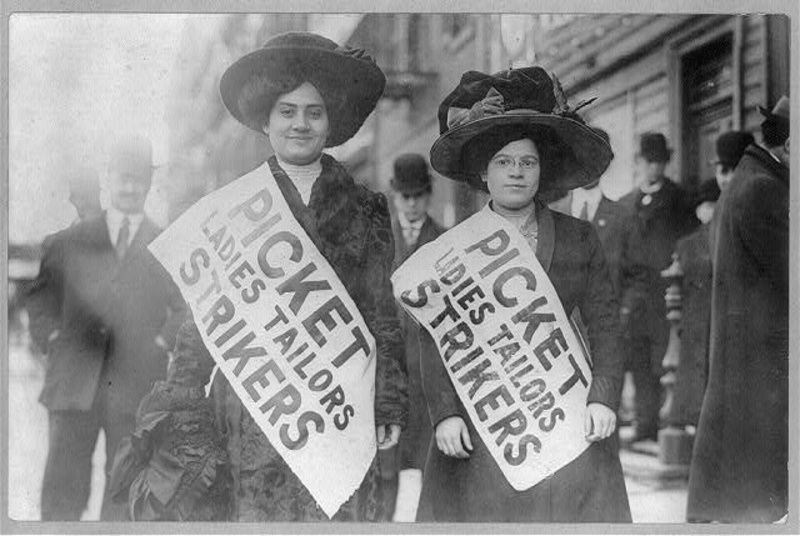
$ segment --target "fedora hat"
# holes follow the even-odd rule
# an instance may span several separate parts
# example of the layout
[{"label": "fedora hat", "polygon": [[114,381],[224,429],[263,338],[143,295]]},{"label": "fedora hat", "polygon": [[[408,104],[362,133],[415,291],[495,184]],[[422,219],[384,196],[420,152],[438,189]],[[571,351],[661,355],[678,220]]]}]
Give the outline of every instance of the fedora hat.
[{"label": "fedora hat", "polygon": [[390,181],[391,187],[396,191],[406,195],[416,195],[422,193],[431,189],[431,179],[427,164],[423,156],[413,153],[399,156],[394,162],[394,175]]},{"label": "fedora hat", "polygon": [[738,163],[747,147],[755,142],[754,137],[749,132],[739,131],[730,131],[722,134],[716,139],[716,159],[711,163],[719,164],[728,168],[734,168]]},{"label": "fedora hat", "polygon": [[672,149],[668,147],[666,138],[663,134],[653,132],[643,133],[640,139],[640,147],[638,155],[650,162],[667,162],[671,159]]},{"label": "fedora hat", "polygon": [[431,166],[438,172],[447,177],[486,191],[487,187],[480,176],[480,171],[465,153],[465,147],[487,146],[491,149],[503,140],[496,134],[504,130],[528,133],[532,136],[545,133],[559,148],[559,171],[556,176],[542,176],[539,191],[540,195],[549,191],[574,189],[598,179],[608,166],[613,156],[610,146],[575,112],[592,101],[582,102],[573,109],[567,104],[565,95],[557,79],[552,79],[542,67],[535,66],[519,69],[512,69],[489,75],[475,71],[464,73],[459,84],[442,102],[439,109],[440,136],[434,143],[430,152]]},{"label": "fedora hat", "polygon": [[782,120],[788,123],[790,116],[790,103],[789,98],[784,94],[775,105],[771,111],[759,105],[758,108],[760,112],[765,118],[770,119]]},{"label": "fedora hat", "polygon": [[265,94],[247,96],[248,102],[243,102],[242,90],[252,77],[263,76],[271,80],[283,80],[300,71],[312,82],[323,97],[333,89],[344,95],[344,101],[327,110],[330,120],[330,133],[326,143],[326,147],[339,146],[354,135],[374,108],[383,92],[386,77],[370,56],[362,49],[354,49],[337,45],[334,41],[313,33],[305,32],[287,32],[273,37],[266,42],[263,47],[240,58],[225,71],[220,80],[220,92],[222,100],[228,110],[239,122],[263,135],[262,114],[254,114],[251,110],[258,108],[267,113],[274,102],[264,98]]},{"label": "fedora hat", "polygon": [[761,124],[761,129],[764,142],[769,145],[776,145],[781,144],[789,137],[790,131],[790,102],[788,97],[784,95],[780,98],[771,111],[761,106],[758,107],[764,118]]}]

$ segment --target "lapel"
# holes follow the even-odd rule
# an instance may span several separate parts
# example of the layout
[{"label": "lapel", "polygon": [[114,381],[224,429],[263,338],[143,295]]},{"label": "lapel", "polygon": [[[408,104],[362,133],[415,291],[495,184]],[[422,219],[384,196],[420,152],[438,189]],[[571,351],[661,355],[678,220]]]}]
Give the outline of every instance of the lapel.
[{"label": "lapel", "polygon": [[365,254],[369,222],[364,212],[372,209],[371,205],[367,207],[353,180],[340,164],[327,154],[322,154],[322,173],[313,185],[308,207],[303,203],[299,193],[291,180],[279,165],[275,156],[269,158],[268,165],[291,211],[311,240],[345,283],[353,275],[352,268],[359,265]]},{"label": "lapel", "polygon": [[154,239],[158,232],[158,227],[146,216],[145,216],[132,240],[126,253],[125,258],[126,260],[133,252],[137,253],[146,248],[149,243]]},{"label": "lapel", "polygon": [[614,216],[614,213],[612,209],[612,201],[603,195],[599,203],[592,222],[597,227],[605,228],[609,224]]},{"label": "lapel", "polygon": [[745,154],[749,154],[759,161],[762,166],[766,168],[767,172],[788,187],[789,185],[789,169],[782,164],[776,161],[768,151],[757,145],[750,145],[746,150]]},{"label": "lapel", "polygon": [[547,206],[542,203],[537,202],[536,208],[537,214],[538,232],[536,252],[536,256],[546,272],[549,272],[553,257],[555,242],[555,225],[552,212]]},{"label": "lapel", "polygon": [[83,224],[83,238],[88,245],[95,249],[104,250],[114,250],[110,237],[106,220],[106,213],[104,210],[101,215],[89,220],[85,220]]}]

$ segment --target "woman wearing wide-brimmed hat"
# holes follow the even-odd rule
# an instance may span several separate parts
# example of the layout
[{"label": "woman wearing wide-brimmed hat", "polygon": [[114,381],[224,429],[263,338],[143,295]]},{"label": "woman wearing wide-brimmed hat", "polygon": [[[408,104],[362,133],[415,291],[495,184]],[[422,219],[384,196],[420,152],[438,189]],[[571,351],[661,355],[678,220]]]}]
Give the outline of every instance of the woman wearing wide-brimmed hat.
[{"label": "woman wearing wide-brimmed hat", "polygon": [[[356,133],[381,96],[386,81],[383,73],[364,51],[344,48],[319,35],[294,31],[271,38],[264,47],[239,59],[221,76],[220,89],[223,102],[232,115],[244,125],[268,137],[275,154],[265,163],[298,223],[331,266],[357,306],[377,344],[376,378],[364,378],[375,385],[375,420],[378,448],[387,448],[396,443],[407,414],[406,377],[401,333],[389,277],[393,254],[392,231],[385,197],[358,185],[336,160],[322,151],[345,142]],[[202,391],[214,364],[193,321],[182,326],[166,381],[155,388],[139,409],[138,449],[144,453],[158,435],[154,416],[167,409],[177,417],[174,422],[202,423],[207,437],[170,428],[146,462],[153,466],[158,456],[177,455],[183,465],[158,479],[148,479],[148,472],[118,471],[119,488],[124,491],[132,475],[136,475],[129,500],[134,516],[143,519],[230,519],[240,521],[308,521],[329,519],[273,446],[225,382],[215,382],[214,404],[205,401]],[[374,520],[380,518],[377,463],[374,459],[359,489],[336,513],[334,520]],[[190,459],[170,447],[185,439],[201,452]],[[210,471],[197,470],[198,459],[215,461]],[[224,435],[213,435],[210,420]]]},{"label": "woman wearing wide-brimmed hat", "polygon": [[418,520],[431,521],[562,522],[630,522],[630,512],[614,433],[622,379],[622,357],[618,345],[617,305],[599,241],[590,223],[549,210],[541,199],[550,192],[580,187],[600,177],[613,156],[608,144],[569,107],[560,88],[539,66],[486,75],[478,72],[465,72],[458,87],[443,101],[439,113],[441,135],[431,148],[431,166],[445,176],[490,193],[489,209],[502,216],[519,229],[547,273],[567,314],[578,307],[587,328],[593,363],[593,379],[589,390],[584,429],[591,444],[578,458],[527,491],[517,491],[509,484],[475,429],[452,384],[432,338],[426,333],[421,336],[423,380],[431,418],[435,430],[426,467]]}]

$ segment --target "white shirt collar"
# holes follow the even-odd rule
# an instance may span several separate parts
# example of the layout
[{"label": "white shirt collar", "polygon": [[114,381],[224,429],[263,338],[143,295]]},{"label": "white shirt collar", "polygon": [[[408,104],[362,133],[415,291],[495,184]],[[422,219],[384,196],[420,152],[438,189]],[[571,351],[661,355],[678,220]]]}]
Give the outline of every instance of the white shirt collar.
[{"label": "white shirt collar", "polygon": [[588,190],[581,188],[573,190],[571,206],[571,214],[575,217],[579,217],[583,208],[584,204],[587,204],[587,211],[589,220],[593,219],[603,195],[601,188],[598,186]]},{"label": "white shirt collar", "polygon": [[276,154],[276,158],[280,166],[292,182],[299,193],[304,204],[308,205],[313,187],[317,179],[322,174],[321,156],[315,161],[306,165],[294,165],[285,162]]},{"label": "white shirt collar", "polygon": [[126,218],[129,220],[130,230],[128,237],[128,246],[132,242],[144,218],[144,213],[130,214],[126,214],[120,211],[113,206],[109,206],[106,212],[106,221],[110,239],[112,245],[116,246],[116,242],[123,219]]},{"label": "white shirt collar", "polygon": [[408,220],[403,212],[398,211],[397,214],[398,221],[402,229],[409,229],[420,230],[424,224],[427,218],[427,214],[415,222],[410,222]]}]

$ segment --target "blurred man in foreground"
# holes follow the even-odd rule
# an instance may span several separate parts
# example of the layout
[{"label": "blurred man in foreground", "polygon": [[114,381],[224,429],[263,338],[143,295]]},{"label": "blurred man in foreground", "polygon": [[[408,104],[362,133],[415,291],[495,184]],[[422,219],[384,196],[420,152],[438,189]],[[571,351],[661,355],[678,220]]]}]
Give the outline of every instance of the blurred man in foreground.
[{"label": "blurred man in foreground", "polygon": [[[177,289],[145,247],[160,231],[143,213],[144,203],[150,188],[153,171],[150,142],[143,138],[129,137],[114,145],[109,166],[109,189],[111,205],[106,212],[91,216],[48,238],[39,274],[33,285],[28,302],[32,338],[48,354],[45,384],[39,400],[49,411],[48,453],[42,491],[42,521],[78,521],[88,501],[91,478],[91,459],[100,429],[104,429],[106,440],[106,472],[110,470],[117,444],[122,437],[132,432],[137,404],[154,381],[166,375],[167,351],[176,328],[166,322],[184,306]],[[101,516],[103,520],[125,520],[125,508],[113,504],[105,496]]]},{"label": "blurred man in foreground", "polygon": [[693,452],[688,495],[687,520],[699,522],[773,522],[785,516],[787,509],[788,458],[789,216],[789,99],[783,96],[772,111],[761,110],[766,119],[762,122],[763,146],[751,145],[746,149],[718,205],[716,242],[714,247],[709,380],[703,403]]}]

